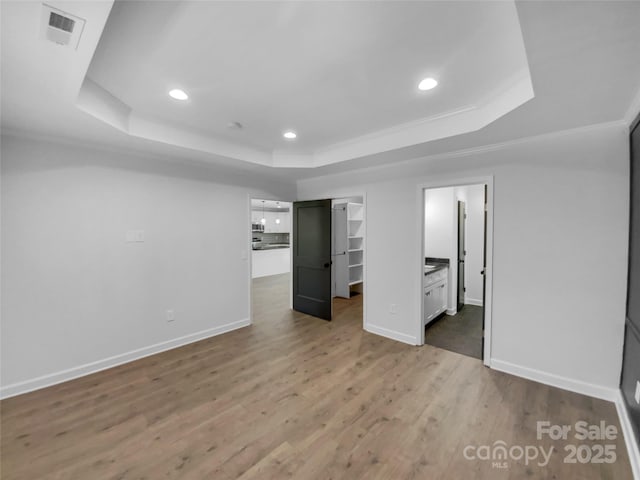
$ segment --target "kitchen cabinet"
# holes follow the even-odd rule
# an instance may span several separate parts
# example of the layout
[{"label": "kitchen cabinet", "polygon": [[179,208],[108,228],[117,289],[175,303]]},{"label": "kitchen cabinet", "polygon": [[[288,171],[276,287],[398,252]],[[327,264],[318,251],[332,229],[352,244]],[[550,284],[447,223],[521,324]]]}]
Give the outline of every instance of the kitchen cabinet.
[{"label": "kitchen cabinet", "polygon": [[263,213],[261,209],[259,210],[251,210],[251,223],[261,223],[261,219],[265,217],[264,229],[264,233],[290,233],[291,226],[290,213],[289,211],[278,212],[266,211]]},{"label": "kitchen cabinet", "polygon": [[[264,228],[264,233],[290,233],[290,212],[287,211],[283,212],[278,212],[266,211],[264,214],[265,221]],[[256,212],[252,212],[252,221],[259,223],[263,215],[261,211]],[[253,220],[254,216],[253,213],[257,213],[256,220]]]},{"label": "kitchen cabinet", "polygon": [[448,268],[444,268],[437,271],[425,275],[424,290],[424,325],[426,325],[447,310],[448,286]]},{"label": "kitchen cabinet", "polygon": [[291,260],[290,255],[290,248],[277,248],[279,249],[263,250],[252,250],[252,278],[256,278],[260,277],[285,273],[290,272],[290,264]]},{"label": "kitchen cabinet", "polygon": [[264,232],[267,233],[273,233],[276,231],[275,228],[275,216],[273,212],[265,212],[264,215],[265,221],[264,228]]}]

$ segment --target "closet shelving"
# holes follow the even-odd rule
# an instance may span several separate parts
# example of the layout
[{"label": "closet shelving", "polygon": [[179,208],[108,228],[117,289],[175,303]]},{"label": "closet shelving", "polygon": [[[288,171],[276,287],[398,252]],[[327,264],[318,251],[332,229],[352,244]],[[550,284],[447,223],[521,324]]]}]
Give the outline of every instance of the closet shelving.
[{"label": "closet shelving", "polygon": [[[364,253],[364,204],[350,202],[336,205],[337,208],[344,209],[345,215],[338,217],[342,223],[336,231],[338,235],[346,235],[346,244],[345,261],[339,261],[336,265],[335,277],[336,283],[336,295],[348,297],[350,294],[350,287],[363,283]],[[336,245],[342,245],[344,241],[343,239],[336,239]]]}]

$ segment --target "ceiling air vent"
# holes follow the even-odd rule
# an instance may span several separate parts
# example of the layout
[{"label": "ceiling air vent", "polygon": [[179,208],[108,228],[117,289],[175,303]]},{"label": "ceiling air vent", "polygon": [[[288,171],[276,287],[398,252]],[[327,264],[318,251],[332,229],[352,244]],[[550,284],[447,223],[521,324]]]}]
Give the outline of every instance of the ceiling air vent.
[{"label": "ceiling air vent", "polygon": [[77,48],[81,33],[84,27],[85,20],[45,4],[43,4],[42,27],[42,37],[59,45]]}]

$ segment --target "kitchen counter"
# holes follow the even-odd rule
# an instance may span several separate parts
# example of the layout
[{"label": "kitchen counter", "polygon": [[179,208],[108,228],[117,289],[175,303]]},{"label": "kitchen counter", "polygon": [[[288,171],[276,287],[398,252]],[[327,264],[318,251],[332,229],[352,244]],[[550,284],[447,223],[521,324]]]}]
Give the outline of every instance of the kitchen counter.
[{"label": "kitchen counter", "polygon": [[290,272],[291,250],[288,244],[271,244],[271,248],[265,248],[266,245],[253,249],[252,254],[252,277],[254,278],[285,273]]},{"label": "kitchen counter", "polygon": [[425,276],[430,275],[443,269],[449,267],[449,259],[443,258],[425,257],[424,274]]},{"label": "kitchen counter", "polygon": [[449,265],[447,264],[440,264],[432,263],[424,266],[424,275],[426,276],[442,270],[449,267]]},{"label": "kitchen counter", "polygon": [[290,244],[267,244],[265,245],[258,246],[256,247],[252,247],[253,250],[270,250],[277,249],[290,248]]}]

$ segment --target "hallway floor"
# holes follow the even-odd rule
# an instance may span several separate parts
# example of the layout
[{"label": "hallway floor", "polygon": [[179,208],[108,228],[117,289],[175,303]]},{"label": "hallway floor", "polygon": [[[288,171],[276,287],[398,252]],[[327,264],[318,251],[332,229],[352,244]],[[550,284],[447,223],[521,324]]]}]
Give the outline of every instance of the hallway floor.
[{"label": "hallway floor", "polygon": [[460,312],[455,315],[451,316],[444,314],[439,317],[426,326],[425,339],[425,343],[430,345],[478,359],[482,359],[482,307],[471,305],[465,305]]}]

